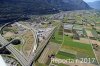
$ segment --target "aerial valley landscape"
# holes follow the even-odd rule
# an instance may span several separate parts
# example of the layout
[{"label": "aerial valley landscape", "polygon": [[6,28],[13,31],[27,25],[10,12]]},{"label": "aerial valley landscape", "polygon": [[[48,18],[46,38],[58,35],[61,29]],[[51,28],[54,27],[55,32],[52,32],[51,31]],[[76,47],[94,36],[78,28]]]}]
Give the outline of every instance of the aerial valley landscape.
[{"label": "aerial valley landscape", "polygon": [[87,0],[0,0],[0,65],[3,66],[100,66],[100,11],[98,5],[95,5],[95,2],[99,3],[99,1],[95,0],[91,1]]}]

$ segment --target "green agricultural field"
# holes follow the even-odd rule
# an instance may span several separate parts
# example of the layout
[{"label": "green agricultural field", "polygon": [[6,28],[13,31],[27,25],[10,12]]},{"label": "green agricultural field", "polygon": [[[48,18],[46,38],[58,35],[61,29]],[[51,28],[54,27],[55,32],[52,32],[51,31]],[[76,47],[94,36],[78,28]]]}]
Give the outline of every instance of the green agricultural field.
[{"label": "green agricultural field", "polygon": [[96,20],[95,18],[96,22],[100,22],[100,18],[96,18]]},{"label": "green agricultural field", "polygon": [[95,25],[98,27],[100,27],[100,23]]},{"label": "green agricultural field", "polygon": [[95,56],[93,52],[92,48],[90,44],[86,44],[77,42],[75,42],[71,39],[72,38],[68,36],[64,36],[64,42],[62,48],[63,48],[76,51],[80,54],[81,54],[81,53],[87,57],[93,57],[94,59]]},{"label": "green agricultural field", "polygon": [[[55,32],[53,36],[52,37],[51,42],[58,43],[58,44],[62,44],[63,40],[63,33],[61,34],[59,34],[60,30],[59,32],[60,29],[58,28]],[[63,32],[63,31],[62,30],[62,32]]]},{"label": "green agricultural field", "polygon": [[81,25],[74,24],[74,28],[77,29],[82,29],[84,27]]},{"label": "green agricultural field", "polygon": [[91,31],[94,37],[97,39],[99,38],[97,33],[96,30],[92,29]]},{"label": "green agricultural field", "polygon": [[75,59],[77,57],[75,55],[68,53],[60,51],[59,51],[57,55],[56,56],[57,58],[64,59]]}]

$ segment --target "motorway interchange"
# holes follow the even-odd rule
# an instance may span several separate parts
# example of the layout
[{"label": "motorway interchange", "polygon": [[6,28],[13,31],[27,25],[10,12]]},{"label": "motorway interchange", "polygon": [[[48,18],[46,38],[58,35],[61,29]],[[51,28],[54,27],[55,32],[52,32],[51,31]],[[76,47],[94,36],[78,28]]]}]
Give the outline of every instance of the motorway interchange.
[{"label": "motorway interchange", "polygon": [[[22,23],[24,22],[16,22],[14,23],[9,25],[9,24],[6,25],[1,28],[2,34],[0,36],[1,40],[0,38],[0,44],[1,42],[2,46],[7,44],[9,44],[5,47],[14,55],[14,56],[22,66],[30,66],[35,60],[36,58],[37,60],[36,56],[40,54],[42,50],[45,46],[50,38],[55,28],[56,27],[50,27],[52,26],[44,28],[38,28],[41,26],[39,25],[34,24],[36,25],[31,25],[27,22],[23,24]],[[19,45],[17,48],[16,46],[12,44],[10,44],[8,43],[10,43],[11,40],[15,40],[13,39],[18,39],[20,40],[22,45],[20,46],[20,44]],[[23,46],[27,45],[26,46],[26,47]],[[46,41],[44,40],[47,39]],[[22,48],[18,48],[20,47],[21,47]],[[35,27],[36,26],[36,29]],[[39,30],[36,30],[37,29]],[[10,31],[7,31],[8,30]],[[14,30],[16,31],[13,31]]]},{"label": "motorway interchange", "polygon": [[[0,42],[2,46],[6,46],[6,48],[12,53],[10,54],[5,54],[1,56],[7,55],[8,59],[10,55],[12,57],[14,58],[12,59],[16,59],[16,63],[15,66],[42,66],[40,65],[47,66],[53,66],[51,65],[58,66],[85,66],[98,66],[99,61],[100,62],[99,58],[100,58],[99,54],[100,48],[100,41],[98,36],[100,36],[99,31],[100,31],[99,27],[100,28],[99,18],[95,11],[87,11],[84,10],[80,11],[75,11],[61,12],[57,14],[50,15],[36,16],[32,17],[31,20],[21,21],[16,22],[9,24],[5,24],[2,28],[1,26]],[[50,63],[51,59],[50,59],[52,56],[57,58],[60,59],[76,59],[80,60],[80,58],[95,58],[95,62],[91,63],[76,64],[72,64],[66,63],[68,64],[64,64]],[[10,42],[14,40],[15,39],[21,40],[20,41],[20,43],[16,45],[15,45]],[[5,60],[8,62],[6,59]],[[40,61],[43,60],[45,61]],[[45,59],[44,57],[45,55]],[[10,45],[7,45],[8,44]]]}]

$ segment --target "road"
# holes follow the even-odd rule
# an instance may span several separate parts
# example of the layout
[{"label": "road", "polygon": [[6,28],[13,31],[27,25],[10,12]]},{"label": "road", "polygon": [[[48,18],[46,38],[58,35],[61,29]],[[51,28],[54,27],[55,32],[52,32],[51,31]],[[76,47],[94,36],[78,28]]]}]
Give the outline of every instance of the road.
[{"label": "road", "polygon": [[[92,49],[96,59],[98,65],[99,64],[100,64],[98,60],[97,56],[94,49],[93,48],[91,40],[89,36],[87,36],[88,39],[90,44],[91,44]],[[85,30],[86,27],[83,23],[83,27]]]},{"label": "road", "polygon": [[[24,55],[15,48],[14,47],[12,44],[9,44],[6,48],[12,53],[21,64],[23,66],[27,66],[27,62],[28,62],[27,58],[24,56],[26,55]],[[5,45],[9,43],[7,40],[5,40],[0,34],[0,41],[2,45]]]},{"label": "road", "polygon": [[38,57],[43,50],[44,48],[47,44],[50,39],[54,33],[55,29],[55,26],[50,32],[50,34],[49,34],[47,39],[41,43],[41,44],[37,49],[35,53],[32,53],[31,57],[30,55],[29,65],[31,65],[33,61],[34,64],[34,62]]},{"label": "road", "polygon": [[[11,43],[10,45],[8,41],[3,38],[5,37],[2,37],[1,33],[0,36],[0,43],[4,46],[8,44],[9,44],[6,48],[13,54],[20,63],[22,66],[30,66],[28,63],[30,62],[28,60],[30,59],[26,58],[26,56],[21,52],[20,52],[15,48],[14,47]],[[36,38],[34,39],[38,39],[37,38],[35,31],[32,29],[30,28],[32,27],[28,27],[18,23],[15,23],[19,26],[23,26],[22,27],[30,30],[34,33],[35,33],[34,37]],[[35,51],[37,47],[37,45],[36,41],[32,44],[35,45],[33,47],[32,54],[30,55],[34,54]],[[1,32],[2,30],[5,26],[9,24],[9,23],[5,24],[1,29]]]},{"label": "road", "polygon": [[[3,38],[5,37],[2,37],[1,33],[0,36],[0,43],[4,46],[7,44],[9,44],[6,48],[13,54],[20,63],[22,66],[30,66],[32,63],[33,62],[36,60],[44,48],[47,44],[54,32],[56,27],[54,27],[49,33],[47,38],[45,38],[47,39],[40,44],[42,45],[37,48],[37,44],[38,44],[36,40],[33,44],[34,44],[34,46],[32,52],[30,55],[30,57],[28,58],[21,52],[19,51],[15,48],[14,47],[11,43],[10,45],[8,41]],[[34,34],[35,31],[34,30],[28,27],[21,24],[16,23],[18,24],[18,25],[31,30]],[[35,39],[37,39],[37,37],[38,36],[34,35]],[[35,32],[35,34],[36,34],[36,33]]]},{"label": "road", "polygon": [[[19,23],[16,23],[17,25],[27,29],[31,30],[31,31],[33,34],[34,38],[34,42],[32,47],[34,48],[32,49],[30,55],[28,56],[29,58],[32,54],[33,53],[36,51],[37,47],[38,46],[36,40],[37,42],[37,37],[36,32],[32,27],[23,25]],[[28,60],[29,60],[29,59],[28,58]]]},{"label": "road", "polygon": [[[37,44],[36,38],[37,40],[37,36],[34,29],[31,28],[33,27],[28,27],[21,24],[17,23],[18,25],[31,30],[35,35],[34,34],[35,40],[34,44],[33,42],[34,45],[32,53],[31,53],[29,58],[28,61],[29,59],[28,64],[29,65],[33,64],[31,63],[35,61],[42,51],[50,39],[54,32],[56,27],[55,27],[50,31],[46,40],[47,41],[44,41],[40,44],[42,45],[37,48],[38,42]],[[36,51],[36,52],[35,53],[35,51]]]},{"label": "road", "polygon": [[[55,27],[50,31],[46,40],[47,41],[43,41],[41,44],[41,46],[37,47],[38,44],[36,40],[37,38],[37,36],[34,29],[31,28],[33,27],[28,27],[21,24],[17,23],[18,25],[31,30],[35,35],[34,34],[35,40],[34,44],[33,42],[34,45],[32,53],[31,53],[29,58],[28,61],[29,59],[28,64],[29,65],[33,64],[31,63],[35,61],[42,51],[50,39],[53,34],[55,30]],[[35,53],[35,51],[36,51],[36,52]]]}]

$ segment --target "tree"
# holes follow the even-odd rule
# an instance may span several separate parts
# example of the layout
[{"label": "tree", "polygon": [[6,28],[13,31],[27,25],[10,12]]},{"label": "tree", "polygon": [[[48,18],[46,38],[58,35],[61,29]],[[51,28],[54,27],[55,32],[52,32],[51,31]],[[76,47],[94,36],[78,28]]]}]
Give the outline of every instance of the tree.
[{"label": "tree", "polygon": [[21,44],[21,41],[18,39],[15,40],[11,42],[14,46],[15,45]]}]

